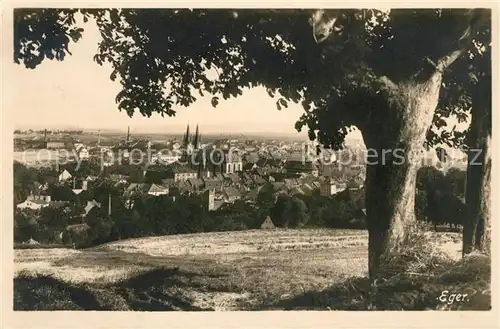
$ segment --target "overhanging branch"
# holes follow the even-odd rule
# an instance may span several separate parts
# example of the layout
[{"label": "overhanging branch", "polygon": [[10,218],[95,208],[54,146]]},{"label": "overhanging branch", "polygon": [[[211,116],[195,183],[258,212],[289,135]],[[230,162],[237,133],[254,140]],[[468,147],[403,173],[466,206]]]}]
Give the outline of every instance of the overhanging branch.
[{"label": "overhanging branch", "polygon": [[380,83],[382,88],[387,91],[393,91],[397,89],[397,86],[389,77],[385,76],[381,76],[378,80]]},{"label": "overhanging branch", "polygon": [[457,60],[465,51],[464,49],[458,49],[439,59],[436,65],[436,69],[441,72],[443,72]]},{"label": "overhanging branch", "polygon": [[490,18],[490,13],[488,10],[480,9],[472,9],[467,11],[465,19],[467,19],[469,23],[460,37],[457,41],[458,45],[458,49],[453,51],[439,59],[437,63],[433,63],[428,57],[427,60],[428,62],[435,67],[438,72],[442,73],[446,70],[461,56],[465,53],[468,46],[469,46],[476,31],[481,28],[485,24],[489,24]]}]

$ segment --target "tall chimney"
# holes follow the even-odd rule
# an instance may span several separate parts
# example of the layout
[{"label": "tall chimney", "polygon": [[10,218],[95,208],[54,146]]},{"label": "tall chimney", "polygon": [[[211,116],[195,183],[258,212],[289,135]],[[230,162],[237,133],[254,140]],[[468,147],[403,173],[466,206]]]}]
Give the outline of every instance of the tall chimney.
[{"label": "tall chimney", "polygon": [[108,205],[108,215],[111,216],[111,194],[109,194]]},{"label": "tall chimney", "polygon": [[98,148],[100,148],[100,128],[98,131],[98,138],[97,145],[98,143]]}]

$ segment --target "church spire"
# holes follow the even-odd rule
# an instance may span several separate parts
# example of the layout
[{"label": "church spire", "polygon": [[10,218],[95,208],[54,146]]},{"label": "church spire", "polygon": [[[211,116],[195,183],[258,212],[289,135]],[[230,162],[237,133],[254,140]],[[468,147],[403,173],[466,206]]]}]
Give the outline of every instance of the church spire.
[{"label": "church spire", "polygon": [[199,148],[199,128],[197,124],[194,138],[193,143],[194,148],[197,149]]},{"label": "church spire", "polygon": [[188,123],[187,128],[186,133],[185,133],[183,141],[184,147],[187,147],[190,141],[190,132],[189,125]]}]

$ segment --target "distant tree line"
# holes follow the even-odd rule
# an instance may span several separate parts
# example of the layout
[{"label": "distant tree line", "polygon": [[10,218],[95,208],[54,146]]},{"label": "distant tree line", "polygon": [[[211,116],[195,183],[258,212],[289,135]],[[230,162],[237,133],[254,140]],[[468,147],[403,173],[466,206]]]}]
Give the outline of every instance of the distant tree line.
[{"label": "distant tree line", "polygon": [[51,129],[44,130],[46,129],[38,130],[31,130],[33,129],[24,130],[16,129],[15,131],[14,129],[14,134],[30,134],[34,133],[41,134],[45,134],[45,131],[47,134],[60,133],[65,134],[80,135],[84,133],[83,130],[49,130]]},{"label": "distant tree line", "polygon": [[466,213],[465,197],[466,175],[466,171],[461,170],[456,168],[452,168],[445,174],[433,167],[422,167],[417,174],[417,189],[415,206],[417,218],[431,223],[436,227],[444,224],[452,226],[456,228],[463,223]]}]

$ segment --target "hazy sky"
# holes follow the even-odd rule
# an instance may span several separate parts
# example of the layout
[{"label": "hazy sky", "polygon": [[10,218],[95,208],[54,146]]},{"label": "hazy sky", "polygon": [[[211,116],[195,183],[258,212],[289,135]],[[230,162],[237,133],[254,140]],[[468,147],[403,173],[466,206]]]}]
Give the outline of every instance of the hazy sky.
[{"label": "hazy sky", "polygon": [[[201,98],[188,108],[179,107],[176,117],[162,117],[156,114],[150,118],[142,117],[138,112],[132,119],[118,109],[115,98],[121,87],[118,81],[112,82],[109,78],[111,66],[100,66],[93,61],[93,56],[96,52],[100,35],[94,23],[86,23],[84,37],[76,44],[71,44],[70,49],[73,55],[65,58],[63,62],[46,60],[34,70],[30,70],[19,64],[14,67],[16,83],[20,85],[19,92],[14,98],[15,109],[13,121],[16,128],[41,128],[74,127],[85,129],[117,129],[126,130],[129,124],[132,131],[177,132],[184,131],[188,121],[191,125],[200,124],[200,130],[205,133],[224,132],[232,133],[239,132],[267,132],[293,134],[298,134],[294,128],[294,124],[304,110],[300,105],[294,104],[281,111],[276,110],[275,100],[271,99],[262,88],[250,90],[238,98],[220,102],[217,108],[210,106],[210,97]],[[307,135],[303,131],[301,135]]]}]

